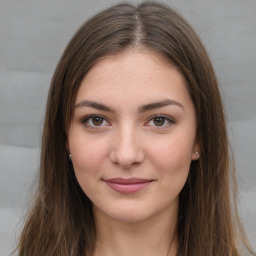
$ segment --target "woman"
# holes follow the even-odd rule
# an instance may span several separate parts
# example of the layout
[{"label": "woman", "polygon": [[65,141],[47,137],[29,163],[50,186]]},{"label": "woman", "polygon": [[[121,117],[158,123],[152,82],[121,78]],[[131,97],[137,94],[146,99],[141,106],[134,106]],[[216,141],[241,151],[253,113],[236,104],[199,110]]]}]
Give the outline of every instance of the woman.
[{"label": "woman", "polygon": [[251,255],[255,255],[248,243],[237,213],[235,197],[236,187],[234,168],[229,166],[229,155],[224,113],[215,75],[205,49],[193,29],[176,13],[167,6],[151,1],[139,5],[119,4],[100,13],[84,24],[74,36],[66,48],[53,77],[48,98],[42,142],[39,186],[19,242],[19,255],[87,255],[148,255],[187,255],[192,256],[219,255],[242,255],[242,248]]}]

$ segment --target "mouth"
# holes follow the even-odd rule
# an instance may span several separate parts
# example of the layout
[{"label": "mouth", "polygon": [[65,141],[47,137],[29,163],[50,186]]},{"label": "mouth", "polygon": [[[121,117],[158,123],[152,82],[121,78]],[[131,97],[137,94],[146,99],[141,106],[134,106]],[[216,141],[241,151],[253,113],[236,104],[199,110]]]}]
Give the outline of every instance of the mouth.
[{"label": "mouth", "polygon": [[137,178],[130,178],[126,179],[122,178],[112,178],[114,179],[110,179],[104,180],[109,187],[115,191],[121,193],[125,194],[129,194],[137,192],[141,190],[149,185],[153,182],[153,180]]}]

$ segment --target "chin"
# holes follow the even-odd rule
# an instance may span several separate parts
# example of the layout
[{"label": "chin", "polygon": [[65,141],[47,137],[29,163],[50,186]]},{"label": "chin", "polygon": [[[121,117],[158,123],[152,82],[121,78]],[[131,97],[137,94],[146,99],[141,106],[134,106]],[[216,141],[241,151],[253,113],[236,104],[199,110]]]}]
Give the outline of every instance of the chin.
[{"label": "chin", "polygon": [[141,205],[130,205],[126,203],[125,205],[120,205],[118,206],[116,205],[115,209],[104,209],[106,210],[101,212],[107,217],[113,220],[121,222],[134,223],[143,221],[149,218],[150,218],[151,214],[147,209],[148,208],[144,206],[140,204]]},{"label": "chin", "polygon": [[120,212],[116,214],[112,214],[110,217],[114,220],[119,222],[128,223],[136,223],[141,222],[149,218],[150,216],[145,215],[147,214],[143,214],[135,212],[124,212],[120,213]]}]

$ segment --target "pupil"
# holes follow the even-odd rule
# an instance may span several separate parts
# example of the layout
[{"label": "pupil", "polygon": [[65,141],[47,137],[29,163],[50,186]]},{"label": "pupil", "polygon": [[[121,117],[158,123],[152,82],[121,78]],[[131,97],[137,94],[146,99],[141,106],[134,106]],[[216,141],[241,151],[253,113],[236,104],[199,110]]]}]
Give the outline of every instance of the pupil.
[{"label": "pupil", "polygon": [[154,124],[157,126],[162,126],[164,124],[165,120],[164,118],[159,117],[154,119]]},{"label": "pupil", "polygon": [[98,126],[102,124],[103,122],[103,118],[99,117],[93,117],[92,121],[94,125]]}]

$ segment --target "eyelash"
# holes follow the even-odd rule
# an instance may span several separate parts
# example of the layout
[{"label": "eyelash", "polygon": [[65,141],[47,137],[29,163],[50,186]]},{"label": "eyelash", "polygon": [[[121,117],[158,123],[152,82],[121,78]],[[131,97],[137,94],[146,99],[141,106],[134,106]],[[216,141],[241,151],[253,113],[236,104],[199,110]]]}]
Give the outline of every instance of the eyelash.
[{"label": "eyelash", "polygon": [[[89,124],[90,120],[92,123],[94,117],[95,118],[99,118],[104,122],[102,123],[107,122],[109,124],[110,124],[104,116],[98,115],[90,115],[83,118],[82,117],[81,123],[85,125],[86,127],[91,128],[95,128],[97,129],[98,127],[107,126],[105,125],[101,125],[103,124],[97,125]],[[146,123],[147,124],[152,121],[153,122],[158,118],[162,118],[164,120],[164,124],[162,125],[153,125],[154,127],[163,128],[164,128],[169,125],[175,123],[175,121],[169,117],[164,115],[154,115],[156,116],[152,116]],[[147,125],[145,126],[149,126],[151,125]],[[110,125],[106,125],[108,126]]]},{"label": "eyelash", "polygon": [[86,127],[91,128],[96,128],[101,126],[103,125],[99,125],[97,126],[98,125],[89,124],[89,120],[90,121],[92,122],[94,117],[95,118],[101,118],[103,121],[104,122],[110,123],[106,120],[106,118],[100,115],[90,115],[88,116],[87,116],[83,118],[82,117],[81,123],[85,125]]},{"label": "eyelash", "polygon": [[164,124],[159,126],[155,125],[153,126],[156,127],[161,128],[165,128],[165,127],[175,123],[175,121],[169,117],[164,115],[154,115],[156,116],[152,116],[147,123],[152,122],[150,121],[154,122],[154,120],[157,120],[155,119],[160,118],[164,120]]}]

